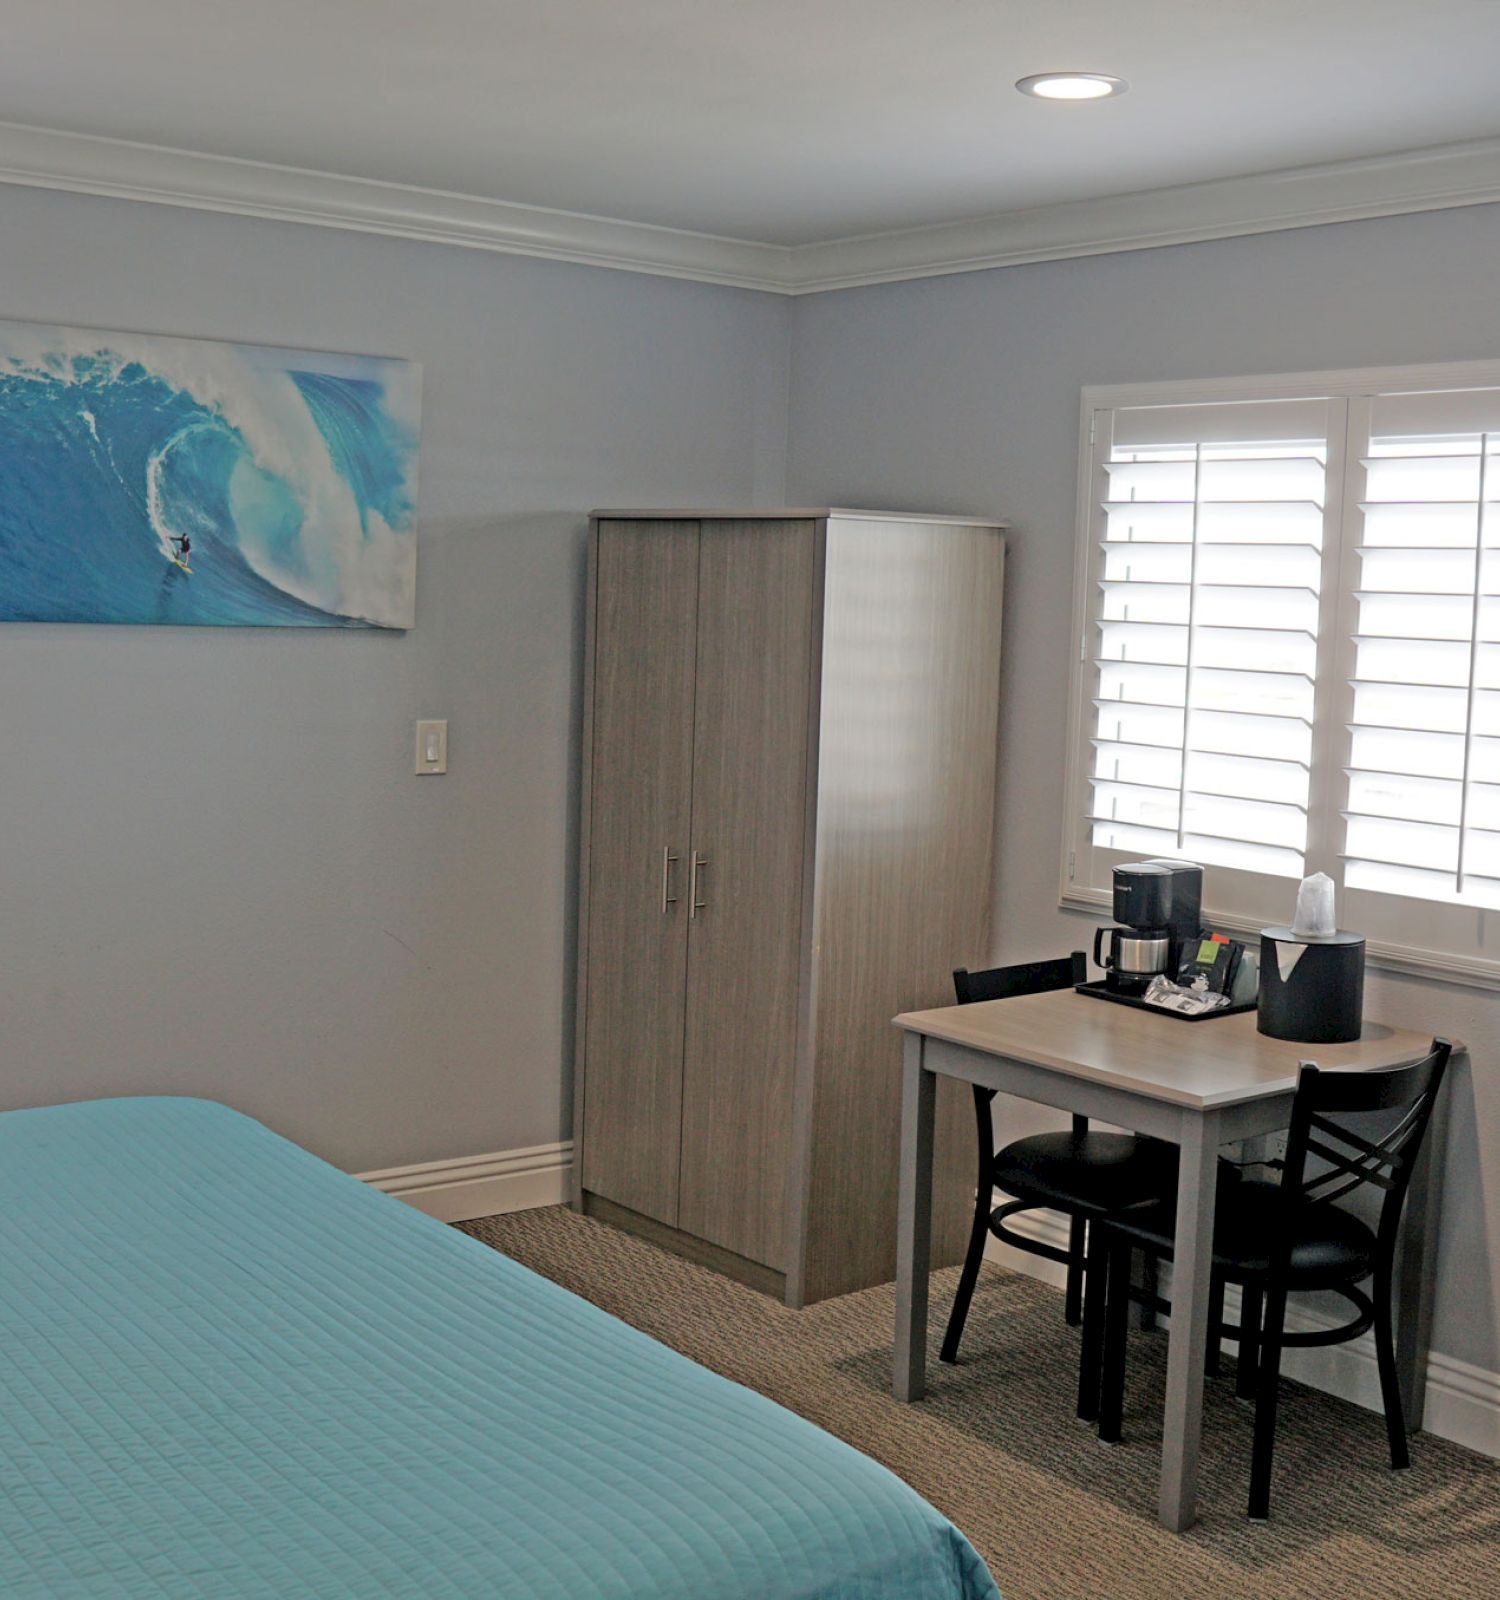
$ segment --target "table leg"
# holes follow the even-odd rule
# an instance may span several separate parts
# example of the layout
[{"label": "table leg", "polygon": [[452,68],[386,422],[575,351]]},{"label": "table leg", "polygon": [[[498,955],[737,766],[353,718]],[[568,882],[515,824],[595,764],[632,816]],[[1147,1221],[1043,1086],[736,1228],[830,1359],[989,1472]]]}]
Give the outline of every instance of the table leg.
[{"label": "table leg", "polygon": [[1208,1329],[1219,1128],[1219,1113],[1185,1111],[1182,1116],[1175,1244],[1158,1520],[1171,1531],[1184,1532],[1195,1520],[1205,1355]]},{"label": "table leg", "polygon": [[899,1179],[895,1336],[892,1391],[899,1401],[917,1401],[925,1393],[925,1379],[929,1283],[934,1118],[936,1077],[923,1064],[924,1037],[908,1032],[904,1045],[903,1092]]},{"label": "table leg", "polygon": [[1445,1084],[1433,1112],[1413,1174],[1402,1221],[1396,1288],[1396,1358],[1403,1413],[1408,1432],[1420,1431],[1423,1425],[1436,1259],[1436,1247],[1441,1208],[1441,1177],[1445,1167],[1445,1147],[1453,1068],[1450,1064]]}]

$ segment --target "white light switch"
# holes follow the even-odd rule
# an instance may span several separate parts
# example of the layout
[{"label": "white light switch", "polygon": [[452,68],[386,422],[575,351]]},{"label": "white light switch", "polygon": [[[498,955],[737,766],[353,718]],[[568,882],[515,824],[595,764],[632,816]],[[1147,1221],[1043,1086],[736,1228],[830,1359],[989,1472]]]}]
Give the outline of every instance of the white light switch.
[{"label": "white light switch", "polygon": [[421,720],[416,723],[416,751],[415,770],[417,774],[426,775],[445,774],[448,769],[448,725],[446,720]]}]

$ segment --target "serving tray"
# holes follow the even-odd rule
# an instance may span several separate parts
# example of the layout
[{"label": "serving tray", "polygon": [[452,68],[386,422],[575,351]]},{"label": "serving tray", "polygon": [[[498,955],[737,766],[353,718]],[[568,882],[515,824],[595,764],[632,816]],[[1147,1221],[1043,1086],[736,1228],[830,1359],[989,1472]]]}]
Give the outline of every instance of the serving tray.
[{"label": "serving tray", "polygon": [[1074,985],[1075,992],[1094,998],[1143,1010],[1184,1022],[1196,1023],[1245,1013],[1256,1009],[1257,1001],[1253,1000],[1216,1009],[1195,1015],[1186,1014],[1148,1003],[1141,997],[1110,989],[1105,979]]}]

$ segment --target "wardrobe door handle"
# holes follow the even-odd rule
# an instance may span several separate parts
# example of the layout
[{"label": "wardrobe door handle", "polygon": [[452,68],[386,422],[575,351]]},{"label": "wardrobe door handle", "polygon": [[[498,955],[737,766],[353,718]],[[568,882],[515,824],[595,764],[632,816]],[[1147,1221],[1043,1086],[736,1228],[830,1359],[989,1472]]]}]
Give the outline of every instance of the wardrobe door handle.
[{"label": "wardrobe door handle", "polygon": [[677,897],[670,893],[671,868],[679,859],[678,855],[672,853],[669,845],[663,848],[662,863],[661,892],[661,908],[664,915],[677,903]]},{"label": "wardrobe door handle", "polygon": [[699,898],[700,872],[709,865],[708,857],[694,850],[691,863],[689,912],[690,920],[695,918],[698,911],[706,909],[707,901]]}]

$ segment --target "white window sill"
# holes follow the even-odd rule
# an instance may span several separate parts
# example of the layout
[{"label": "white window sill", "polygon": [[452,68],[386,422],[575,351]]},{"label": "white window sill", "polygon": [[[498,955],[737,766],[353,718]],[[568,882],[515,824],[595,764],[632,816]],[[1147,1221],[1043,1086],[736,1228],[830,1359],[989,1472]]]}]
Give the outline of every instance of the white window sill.
[{"label": "white window sill", "polygon": [[[1445,954],[1439,951],[1372,940],[1366,944],[1366,965],[1372,969],[1489,990],[1500,990],[1500,962]],[[1063,909],[1112,914],[1112,898],[1108,891],[1073,887],[1062,890],[1058,903]],[[1258,935],[1265,922],[1206,907],[1203,913],[1203,925],[1230,933]]]}]

